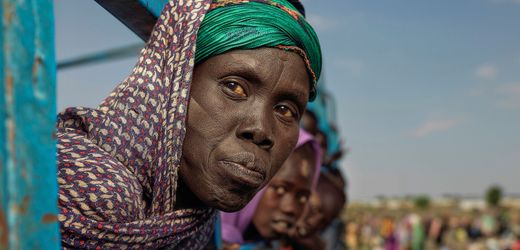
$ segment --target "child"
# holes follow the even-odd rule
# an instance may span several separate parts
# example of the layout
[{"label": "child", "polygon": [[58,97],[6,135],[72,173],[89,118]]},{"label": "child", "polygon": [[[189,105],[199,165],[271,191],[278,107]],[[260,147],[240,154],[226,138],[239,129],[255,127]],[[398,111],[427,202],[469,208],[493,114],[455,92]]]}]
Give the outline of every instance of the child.
[{"label": "child", "polygon": [[221,213],[222,223],[222,239],[227,247],[233,249],[238,249],[239,245],[246,245],[252,243],[258,245],[270,245],[272,240],[287,238],[290,230],[295,224],[302,213],[311,193],[317,182],[318,173],[321,163],[321,154],[319,146],[312,136],[301,129],[298,142],[294,151],[266,187],[261,190],[245,208],[238,212],[232,213]]}]

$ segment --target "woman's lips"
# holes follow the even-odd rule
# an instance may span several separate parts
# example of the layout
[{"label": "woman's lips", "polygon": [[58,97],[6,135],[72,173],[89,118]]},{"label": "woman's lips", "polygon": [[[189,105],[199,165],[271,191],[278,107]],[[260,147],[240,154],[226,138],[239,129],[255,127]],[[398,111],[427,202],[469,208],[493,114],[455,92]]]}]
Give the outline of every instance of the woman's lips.
[{"label": "woman's lips", "polygon": [[275,232],[279,234],[287,234],[289,230],[293,225],[292,221],[291,220],[287,220],[281,219],[279,220],[272,220],[271,223],[271,227],[273,230]]},{"label": "woman's lips", "polygon": [[263,183],[265,179],[265,175],[259,171],[254,166],[254,162],[243,163],[244,161],[240,162],[235,161],[223,160],[218,162],[219,166],[226,170],[227,175],[232,179],[240,183],[251,187],[256,188],[260,187]]}]

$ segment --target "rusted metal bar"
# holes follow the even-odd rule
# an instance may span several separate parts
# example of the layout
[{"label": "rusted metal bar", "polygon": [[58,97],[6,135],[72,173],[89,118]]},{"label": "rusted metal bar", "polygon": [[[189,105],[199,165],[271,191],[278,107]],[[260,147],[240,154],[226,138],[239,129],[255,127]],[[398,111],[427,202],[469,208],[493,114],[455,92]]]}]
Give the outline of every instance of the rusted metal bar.
[{"label": "rusted metal bar", "polygon": [[0,249],[60,249],[59,227],[57,220],[57,199],[58,191],[56,175],[56,148],[54,135],[56,107],[56,72],[54,44],[54,24],[52,0],[2,0],[0,7],[2,30],[0,34],[0,107]]}]

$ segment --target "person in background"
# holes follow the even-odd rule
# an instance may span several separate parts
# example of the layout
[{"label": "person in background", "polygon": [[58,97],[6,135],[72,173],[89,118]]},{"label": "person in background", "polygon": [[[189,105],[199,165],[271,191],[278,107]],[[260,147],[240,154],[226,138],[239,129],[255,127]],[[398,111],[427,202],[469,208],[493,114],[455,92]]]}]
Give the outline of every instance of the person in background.
[{"label": "person in background", "polygon": [[343,232],[344,225],[338,219],[346,203],[346,197],[343,184],[336,179],[340,178],[331,172],[321,172],[316,191],[311,196],[310,202],[307,205],[304,214],[293,229],[291,233],[291,242],[295,249],[344,249],[345,247],[342,242],[344,233]]},{"label": "person in background", "polygon": [[318,134],[319,130],[318,123],[318,119],[314,113],[308,110],[306,110],[301,120],[301,127],[306,131],[311,134],[315,136]]},{"label": "person in background", "polygon": [[[329,118],[330,112],[327,112],[327,104],[334,104],[326,99],[322,92],[318,91],[318,96],[315,102],[309,105],[302,119],[301,124],[302,128],[314,135],[319,143],[323,152],[322,163],[322,172],[327,172],[327,182],[334,184],[341,193],[338,197],[343,197],[343,199],[337,198],[337,201],[341,201],[345,202],[346,195],[344,191],[346,184],[345,180],[338,166],[338,161],[343,157],[344,153],[334,124],[330,123]],[[345,226],[339,215],[343,207],[342,206],[333,218],[329,218],[324,228],[308,234],[308,236],[304,238],[306,228],[311,228],[315,226],[299,226],[300,233],[293,235],[293,245],[302,245],[309,249],[320,249],[325,247],[325,241],[327,249],[344,248],[343,233]],[[320,199],[312,197],[317,197],[332,196],[328,193],[321,195],[317,193],[311,197],[311,201],[306,209],[307,216],[310,224],[312,224],[313,217],[320,217],[317,209],[319,202],[315,202]],[[337,192],[332,192],[332,194],[337,194]]]},{"label": "person in background", "polygon": [[318,145],[311,135],[301,129],[299,140],[295,149],[280,170],[264,189],[256,195],[250,203],[242,210],[232,213],[221,212],[222,228],[222,240],[226,249],[246,249],[253,246],[257,248],[264,247],[272,247],[272,241],[288,238],[289,231],[294,225],[302,213],[317,182],[321,156],[321,152]]},{"label": "person in background", "polygon": [[360,236],[360,229],[359,225],[356,221],[350,220],[352,221],[347,222],[346,227],[345,238],[346,248],[349,249],[358,249],[360,248],[360,244],[359,240]]},{"label": "person in background", "polygon": [[520,235],[516,235],[515,240],[511,248],[511,250],[520,250]]}]

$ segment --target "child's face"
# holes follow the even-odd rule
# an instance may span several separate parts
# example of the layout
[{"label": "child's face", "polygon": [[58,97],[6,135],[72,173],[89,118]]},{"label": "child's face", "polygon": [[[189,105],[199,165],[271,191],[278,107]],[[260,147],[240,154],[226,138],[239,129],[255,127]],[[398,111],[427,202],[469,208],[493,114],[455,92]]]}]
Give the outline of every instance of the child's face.
[{"label": "child's face", "polygon": [[289,229],[295,225],[296,221],[301,215],[309,198],[313,178],[316,159],[310,144],[306,144],[293,152],[285,162],[278,173],[273,178],[268,185],[266,190],[258,206],[255,214],[253,218],[253,223],[263,238],[268,239],[282,238],[288,235]]},{"label": "child's face", "polygon": [[306,206],[303,213],[296,224],[295,228],[291,234],[292,237],[304,238],[317,232],[320,225],[324,223],[325,219],[324,210],[323,212],[320,196],[318,192],[312,192],[312,193]]},{"label": "child's face", "polygon": [[316,191],[311,196],[304,213],[300,219],[299,219],[295,229],[290,233],[294,237],[298,237],[303,238],[316,233],[323,229],[337,216],[344,204],[344,200],[342,192],[332,185],[328,179],[321,176]]}]

